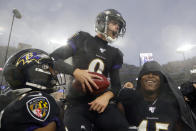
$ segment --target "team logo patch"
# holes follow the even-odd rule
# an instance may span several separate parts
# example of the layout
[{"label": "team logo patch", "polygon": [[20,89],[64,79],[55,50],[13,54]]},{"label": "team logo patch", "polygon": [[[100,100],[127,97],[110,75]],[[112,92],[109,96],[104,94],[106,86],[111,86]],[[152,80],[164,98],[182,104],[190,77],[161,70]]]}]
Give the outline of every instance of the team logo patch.
[{"label": "team logo patch", "polygon": [[44,54],[40,55],[39,53],[39,55],[35,52],[29,52],[25,54],[18,59],[16,65],[17,67],[21,62],[23,65],[27,63],[28,64],[32,62],[33,61],[37,62],[38,64],[39,62],[43,57],[42,55]]},{"label": "team logo patch", "polygon": [[27,109],[31,116],[36,119],[40,121],[45,121],[48,117],[50,113],[50,104],[47,98],[45,97],[36,97],[31,99],[26,103],[26,105]]}]

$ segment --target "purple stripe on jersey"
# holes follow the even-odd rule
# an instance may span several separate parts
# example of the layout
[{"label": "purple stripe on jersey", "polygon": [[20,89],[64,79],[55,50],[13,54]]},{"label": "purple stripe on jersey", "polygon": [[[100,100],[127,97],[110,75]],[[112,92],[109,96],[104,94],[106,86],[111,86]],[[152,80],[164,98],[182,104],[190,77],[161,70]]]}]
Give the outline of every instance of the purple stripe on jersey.
[{"label": "purple stripe on jersey", "polygon": [[56,117],[51,120],[54,121],[55,121],[58,128],[59,127],[61,126],[61,123],[59,119],[59,118]]},{"label": "purple stripe on jersey", "polygon": [[113,69],[117,69],[121,68],[121,65],[115,65],[111,68]]},{"label": "purple stripe on jersey", "polygon": [[27,128],[28,129],[24,131],[32,131],[36,129],[44,127],[49,124],[49,123],[54,121],[54,123],[55,121],[58,128],[59,126],[60,128],[61,124],[60,120],[56,117],[46,122],[42,123],[40,123],[40,126],[38,126],[32,125],[31,127]]},{"label": "purple stripe on jersey", "polygon": [[73,41],[69,41],[68,43],[72,48],[75,54],[76,50],[76,47]]},{"label": "purple stripe on jersey", "polygon": [[35,129],[42,128],[38,126],[32,126],[26,130],[24,131],[34,131]]}]

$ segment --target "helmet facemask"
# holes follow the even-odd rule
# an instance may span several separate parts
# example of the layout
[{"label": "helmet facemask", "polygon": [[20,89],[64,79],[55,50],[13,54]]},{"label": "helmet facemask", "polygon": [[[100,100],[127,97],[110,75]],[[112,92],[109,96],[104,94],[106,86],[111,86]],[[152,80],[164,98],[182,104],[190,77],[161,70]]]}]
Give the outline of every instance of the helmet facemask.
[{"label": "helmet facemask", "polygon": [[55,92],[60,89],[61,85],[61,83],[57,78],[57,72],[54,71],[52,65],[51,65],[47,63],[44,64],[36,65],[35,66],[31,68],[33,69],[28,69],[27,73],[28,77],[27,76],[28,80],[26,81],[26,85],[29,86],[35,90],[43,90],[45,92],[50,93]]},{"label": "helmet facemask", "polygon": [[[49,69],[50,68],[49,65],[47,70],[46,68],[46,64],[42,65],[38,65],[38,66],[36,65],[29,67],[28,70],[25,71],[25,75],[27,79],[25,84],[30,87],[38,90],[46,90],[51,89],[56,85],[56,81],[55,76],[51,73]],[[43,68],[44,66],[44,70]]]}]

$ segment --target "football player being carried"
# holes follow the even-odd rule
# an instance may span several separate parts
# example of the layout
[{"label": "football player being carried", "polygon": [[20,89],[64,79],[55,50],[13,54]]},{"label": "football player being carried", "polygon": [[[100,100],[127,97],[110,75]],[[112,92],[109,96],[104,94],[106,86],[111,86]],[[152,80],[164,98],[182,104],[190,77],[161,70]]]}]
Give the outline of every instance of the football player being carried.
[{"label": "football player being carried", "polygon": [[169,77],[165,75],[165,74],[162,70],[160,65],[155,61],[151,61],[144,64],[139,74],[137,84],[136,90],[128,88],[123,88],[120,93],[119,97],[122,103],[121,110],[123,105],[125,114],[131,126],[130,129],[134,130],[143,131],[156,131],[160,130],[171,131],[196,131],[195,124],[195,120],[187,105],[186,105],[182,95],[177,87]]},{"label": "football player being carried", "polygon": [[3,110],[1,111],[0,118],[0,130],[5,131],[64,131],[65,128],[61,119],[60,118],[60,110],[56,103],[54,98],[48,94],[56,91],[54,87],[56,86],[57,82],[56,75],[53,69],[53,61],[51,57],[45,52],[41,50],[37,49],[26,49],[21,51],[20,51],[10,57],[7,61],[4,67],[3,74],[5,78],[11,89],[15,90],[20,89],[25,89],[26,91],[18,97]]},{"label": "football player being carried", "polygon": [[[79,81],[81,83],[80,90],[74,86],[70,87],[67,95],[67,99],[69,104],[65,112],[65,122],[68,127],[71,131],[78,131],[82,128],[87,130],[87,131],[91,130],[92,124],[101,130],[113,131],[120,130],[120,131],[127,130],[128,123],[118,110],[114,104],[112,104],[111,100],[116,97],[121,87],[119,76],[119,70],[123,62],[123,58],[122,54],[119,49],[113,47],[108,44],[113,42],[119,37],[125,34],[126,25],[125,21],[122,16],[117,10],[112,9],[108,9],[98,14],[96,20],[95,29],[97,33],[95,37],[85,32],[80,31],[68,40],[68,44],[52,52],[50,56],[54,58],[56,62],[55,69],[63,73],[67,73],[73,75],[76,81]],[[100,90],[100,85],[96,84],[95,79],[101,79],[104,77],[88,72],[95,72],[103,75],[106,77],[110,77],[111,88],[99,93],[95,93],[94,94],[95,90]],[[73,66],[69,66],[63,62],[68,58],[72,56]]]}]

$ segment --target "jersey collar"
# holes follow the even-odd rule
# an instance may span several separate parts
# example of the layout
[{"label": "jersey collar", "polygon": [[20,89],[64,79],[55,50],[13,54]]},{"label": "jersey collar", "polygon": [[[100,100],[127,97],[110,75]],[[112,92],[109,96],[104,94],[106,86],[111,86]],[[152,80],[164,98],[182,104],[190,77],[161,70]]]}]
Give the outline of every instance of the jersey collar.
[{"label": "jersey collar", "polygon": [[102,39],[97,36],[95,36],[95,39],[101,43],[103,43],[107,45],[108,43],[108,42]]}]

